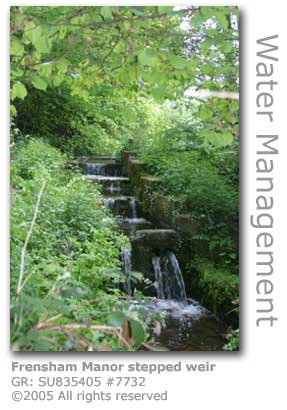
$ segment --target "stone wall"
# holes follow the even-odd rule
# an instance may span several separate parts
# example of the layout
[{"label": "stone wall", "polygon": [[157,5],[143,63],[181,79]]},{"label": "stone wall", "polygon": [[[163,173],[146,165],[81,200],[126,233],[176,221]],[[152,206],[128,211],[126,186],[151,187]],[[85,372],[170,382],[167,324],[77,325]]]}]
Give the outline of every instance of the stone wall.
[{"label": "stone wall", "polygon": [[160,227],[177,229],[176,230],[180,233],[191,238],[197,231],[197,226],[191,215],[186,211],[184,203],[181,199],[166,195],[161,192],[160,185],[161,181],[159,177],[148,175],[145,168],[145,162],[141,160],[137,159],[137,154],[133,151],[123,151],[123,173],[130,178],[136,193],[137,197],[141,204],[143,214],[147,216],[151,221]]}]

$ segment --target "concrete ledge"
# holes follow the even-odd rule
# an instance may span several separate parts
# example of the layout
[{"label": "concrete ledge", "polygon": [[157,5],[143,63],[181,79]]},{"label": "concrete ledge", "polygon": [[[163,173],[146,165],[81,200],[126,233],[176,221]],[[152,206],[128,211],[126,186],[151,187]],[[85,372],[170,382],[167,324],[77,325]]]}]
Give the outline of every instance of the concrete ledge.
[{"label": "concrete ledge", "polygon": [[131,238],[132,244],[137,244],[137,245],[149,248],[160,249],[172,248],[176,245],[177,239],[177,234],[175,230],[171,229],[145,229],[136,231],[135,236]]},{"label": "concrete ledge", "polygon": [[138,154],[134,151],[124,150],[122,151],[123,165],[123,173],[124,175],[128,175],[128,163],[131,158],[136,159],[137,155]]},{"label": "concrete ledge", "polygon": [[131,179],[132,183],[137,187],[140,188],[141,178],[142,175],[144,171],[145,166],[145,162],[137,159],[132,159],[130,158],[128,162],[128,175]]}]

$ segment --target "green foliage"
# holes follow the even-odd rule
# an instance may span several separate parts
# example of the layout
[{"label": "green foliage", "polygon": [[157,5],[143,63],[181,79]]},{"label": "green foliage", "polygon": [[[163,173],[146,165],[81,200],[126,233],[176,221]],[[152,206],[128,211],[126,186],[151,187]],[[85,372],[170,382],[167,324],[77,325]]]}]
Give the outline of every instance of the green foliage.
[{"label": "green foliage", "polygon": [[[12,191],[11,226],[11,340],[19,350],[88,350],[91,346],[97,350],[136,350],[148,339],[150,319],[141,311],[132,308],[123,291],[125,279],[121,271],[120,248],[129,246],[126,236],[120,234],[111,213],[102,205],[100,188],[83,178],[68,162],[73,156],[104,154],[120,155],[122,148],[135,149],[147,164],[147,172],[161,176],[161,192],[177,199],[178,207],[175,211],[190,214],[198,229],[189,239],[193,248],[198,243],[206,245],[209,261],[201,271],[200,284],[211,308],[227,312],[238,287],[238,189],[238,100],[231,98],[189,98],[191,87],[216,92],[239,92],[239,75],[238,10],[234,7],[193,7],[177,10],[173,7],[139,6],[91,7],[87,6],[51,7],[12,6],[11,11],[11,141],[13,146],[11,170]],[[23,285],[20,295],[16,295],[23,247],[33,216],[42,181],[46,181],[35,225],[26,249]],[[122,344],[117,336],[118,326],[127,332],[127,343]],[[131,272],[129,279],[136,284],[142,280],[140,272]],[[93,330],[92,326],[108,326],[108,330]],[[75,323],[83,325],[80,329],[70,328]]]},{"label": "green foliage", "polygon": [[108,318],[108,324],[115,327],[120,327],[124,325],[128,326],[129,330],[130,328],[131,337],[133,341],[133,345],[135,346],[139,346],[145,341],[146,337],[146,324],[142,321],[134,319],[129,317],[128,313],[124,313],[121,311],[119,312],[113,312]]},{"label": "green foliage", "polygon": [[[38,330],[39,324],[49,319],[55,326],[68,325],[76,321],[84,324],[89,319],[94,324],[104,324],[108,315],[116,307],[124,310],[124,302],[118,302],[116,297],[122,294],[118,287],[125,280],[120,268],[120,248],[127,245],[127,239],[117,231],[115,224],[110,214],[99,202],[101,195],[97,187],[73,172],[66,170],[66,159],[58,150],[38,141],[32,139],[18,144],[14,152],[11,167],[12,190],[11,225],[11,340],[21,350],[58,350],[60,344],[63,350],[76,350],[82,336],[87,338],[92,346],[95,334],[88,329],[78,333],[75,341],[69,331],[65,337],[55,330]],[[35,224],[26,250],[24,276],[20,296],[15,296],[19,277],[21,251],[32,220],[37,196],[44,178],[47,182]],[[115,349],[121,348],[116,342],[117,338],[103,334],[101,340],[108,340]],[[93,300],[98,298],[101,302],[94,304]],[[139,345],[136,338],[135,346]]]},{"label": "green foliage", "polygon": [[237,140],[239,132],[238,130],[239,126],[239,101],[230,99],[220,99],[214,98],[208,101],[204,104],[202,104],[199,110],[199,117],[202,121],[202,128],[199,134],[205,146],[211,145],[217,147],[222,147],[231,145],[234,140]]},{"label": "green foliage", "polygon": [[239,332],[238,330],[233,332],[233,335],[230,341],[223,346],[223,350],[228,351],[238,351],[240,346],[240,339]]},{"label": "green foliage", "polygon": [[236,155],[222,151],[211,153],[199,149],[186,152],[156,152],[143,156],[147,162],[149,171],[161,177],[161,189],[166,193],[180,199],[182,204],[181,211],[191,214],[198,227],[198,232],[192,236],[193,240],[206,242],[210,252],[216,259],[236,270],[238,239],[238,210],[239,204],[236,168],[232,169],[233,175],[227,167],[228,163],[227,158]]},{"label": "green foliage", "polygon": [[[67,261],[75,255],[75,264],[79,263],[79,255],[90,255],[92,245],[101,240],[112,241],[116,240],[108,227],[109,223],[104,223],[103,219],[107,216],[104,209],[98,204],[97,199],[101,197],[99,191],[88,182],[76,175],[70,175],[64,169],[66,163],[65,159],[57,150],[46,145],[41,142],[32,140],[28,143],[18,147],[11,165],[12,184],[13,188],[12,199],[13,204],[11,216],[13,221],[11,238],[14,243],[15,256],[17,261],[15,269],[18,265],[19,251],[18,247],[22,242],[30,222],[36,195],[39,189],[40,183],[44,178],[48,180],[41,207],[41,211],[38,217],[38,223],[34,230],[30,243],[31,251],[29,258],[37,260],[40,254],[54,258],[58,266],[64,269]],[[101,267],[106,262],[105,266],[113,266],[118,254],[116,242],[112,254],[99,255]],[[39,265],[37,262],[37,272],[45,271],[46,262],[44,257]],[[12,262],[14,261],[12,253]]]},{"label": "green foliage", "polygon": [[[231,25],[234,17],[238,26],[238,10],[234,7],[192,7],[176,10],[172,7],[29,7],[13,7],[11,9],[11,99],[16,104],[27,96],[27,90],[35,89],[44,91],[50,88],[54,90],[61,86],[68,90],[72,96],[77,96],[86,102],[101,89],[108,85],[113,92],[113,97],[120,95],[134,101],[135,95],[149,96],[160,104],[168,100],[177,100],[191,86],[220,91],[238,91],[239,63],[238,28]],[[230,124],[237,122],[238,104],[224,99],[207,103],[201,111],[201,119],[210,121],[205,125],[203,138],[206,143],[222,146],[229,145],[238,133],[230,131]],[[92,138],[98,139],[99,130]],[[91,132],[91,128],[83,130]]]},{"label": "green foliage", "polygon": [[[156,7],[11,7],[11,21],[12,81],[18,81],[38,88],[39,82],[32,80],[35,74],[45,81],[56,86],[63,82],[69,86],[73,94],[86,99],[92,89],[100,85],[109,83],[126,87],[128,91],[133,91],[138,84],[136,76],[144,77],[150,70],[150,63],[159,65],[160,69],[169,75],[169,56],[168,49],[160,51],[168,43],[168,38],[175,35],[182,36],[174,30],[180,20],[176,16],[187,14],[183,11],[175,12],[170,9],[160,10]],[[149,83],[146,78],[141,88],[146,89]],[[160,36],[163,31],[166,37]],[[152,56],[152,48],[156,55]]]},{"label": "green foliage", "polygon": [[202,289],[204,296],[202,302],[214,312],[222,315],[228,317],[231,313],[236,311],[235,304],[237,303],[239,291],[239,276],[231,273],[223,268],[217,268],[211,263],[200,259],[197,263],[197,269],[199,273],[199,285]]},{"label": "green foliage", "polygon": [[[190,55],[196,55],[201,81],[208,85],[208,89],[218,90],[222,89],[232,91],[238,91],[238,66],[239,56],[238,9],[235,7],[220,7],[200,7],[192,14],[186,29],[186,41]],[[191,34],[198,40],[194,42],[190,40]]]},{"label": "green foliage", "polygon": [[17,113],[15,120],[16,125],[25,134],[44,136],[46,140],[54,146],[69,154],[76,155],[103,154],[111,154],[119,152],[123,147],[128,145],[128,141],[141,129],[140,122],[144,114],[144,109],[140,115],[134,104],[125,97],[113,95],[107,86],[99,91],[97,95],[91,96],[86,103],[78,96],[71,97],[67,89],[60,86],[57,90],[50,89],[45,92],[31,89],[25,101],[16,103]]},{"label": "green foliage", "polygon": [[[63,176],[67,158],[56,149],[34,139],[29,139],[28,145],[25,140],[18,144],[13,152],[13,158],[17,158],[12,163],[11,169],[12,175],[16,177],[15,183],[17,183],[21,186],[22,180],[39,179],[44,176],[48,177],[61,179]],[[12,183],[14,182],[12,177]]]},{"label": "green foliage", "polygon": [[22,99],[22,100],[26,97],[27,93],[26,87],[21,83],[20,82],[16,82],[13,86],[11,92],[11,99],[13,100],[16,98]]},{"label": "green foliage", "polygon": [[[201,122],[198,116],[198,109],[201,110],[202,105],[184,101],[160,110],[152,118],[159,124],[164,124],[154,132],[149,133],[149,128],[145,128],[146,135],[142,134],[140,139],[135,139],[134,146],[146,163],[146,171],[160,177],[159,189],[163,194],[177,199],[173,214],[188,214],[192,221],[192,228],[190,233],[186,233],[186,239],[189,243],[190,255],[189,260],[190,268],[186,267],[186,272],[193,272],[198,270],[196,259],[199,255],[208,259],[204,267],[204,272],[190,279],[192,292],[196,291],[203,304],[223,316],[230,322],[236,322],[236,310],[231,302],[238,297],[238,259],[239,219],[238,215],[239,203],[239,174],[238,143],[234,141],[232,145],[215,148],[211,145],[202,143],[201,132]],[[232,310],[231,316],[226,314]]]},{"label": "green foliage", "polygon": [[139,321],[132,319],[131,318],[130,323],[132,336],[134,345],[137,346],[139,346],[145,341],[146,337],[145,329],[142,324]]},{"label": "green foliage", "polygon": [[150,154],[160,156],[162,153],[188,150],[202,143],[198,137],[198,133],[200,122],[196,115],[199,103],[193,100],[181,99],[174,103],[169,103],[162,105],[155,103],[151,100],[139,101],[139,110],[141,114],[140,120],[144,126],[135,134],[132,142],[132,147],[143,156],[146,157]]}]

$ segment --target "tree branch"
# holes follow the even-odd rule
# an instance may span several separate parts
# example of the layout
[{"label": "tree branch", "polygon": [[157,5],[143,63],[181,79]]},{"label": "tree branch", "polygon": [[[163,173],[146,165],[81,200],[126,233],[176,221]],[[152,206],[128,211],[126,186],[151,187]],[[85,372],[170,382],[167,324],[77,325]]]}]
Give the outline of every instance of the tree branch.
[{"label": "tree branch", "polygon": [[[147,15],[143,16],[139,16],[125,17],[114,19],[109,19],[101,21],[95,23],[79,24],[73,24],[67,21],[62,23],[54,24],[43,21],[40,22],[41,25],[52,26],[65,26],[82,28],[93,28],[95,29],[100,27],[109,26],[116,24],[127,22],[146,20],[150,19],[153,20],[158,18],[167,17],[170,15],[167,13],[158,13],[156,14]],[[24,27],[23,29],[18,29],[11,32],[10,34],[16,34],[24,31]]]},{"label": "tree branch", "polygon": [[[27,246],[30,238],[32,234],[35,223],[39,209],[41,198],[47,181],[45,180],[44,180],[38,195],[36,204],[32,221],[28,232],[21,252],[21,256],[20,271],[16,295],[18,297],[23,287],[22,283],[25,267],[25,258]],[[25,280],[24,285],[26,282]]]},{"label": "tree branch", "polygon": [[118,332],[120,328],[116,328],[111,326],[101,325],[94,325],[76,324],[78,323],[70,324],[58,324],[52,323],[45,321],[47,322],[42,322],[38,323],[34,330],[39,331],[44,330],[65,331],[63,330],[69,331],[78,330],[80,329],[100,331],[104,332],[113,333],[117,333],[117,330]]}]

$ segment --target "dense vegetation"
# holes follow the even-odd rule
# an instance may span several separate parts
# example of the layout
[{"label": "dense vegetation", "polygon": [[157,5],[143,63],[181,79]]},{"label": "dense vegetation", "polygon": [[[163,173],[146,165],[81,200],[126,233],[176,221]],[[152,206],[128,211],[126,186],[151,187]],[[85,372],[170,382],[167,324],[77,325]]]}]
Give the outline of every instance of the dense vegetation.
[{"label": "dense vegetation", "polygon": [[[121,270],[120,249],[129,246],[128,240],[119,230],[112,215],[101,203],[101,188],[82,178],[79,168],[71,165],[71,160],[83,155],[112,154],[120,158],[122,149],[134,150],[146,163],[146,172],[161,177],[159,191],[178,199],[178,212],[190,213],[198,229],[189,239],[195,252],[185,261],[184,272],[195,280],[200,301],[228,322],[237,327],[237,319],[228,320],[230,312],[238,314],[238,189],[238,89],[239,82],[238,10],[232,7],[193,7],[177,10],[170,7],[83,7],[11,7],[11,329],[11,340],[14,350],[132,350],[149,346],[152,341],[145,311],[131,309],[125,290],[125,278]],[[192,88],[208,90],[207,96],[190,97]],[[238,347],[238,333],[226,350]],[[143,278],[135,271],[132,280],[136,283]],[[139,300],[144,297],[140,291],[133,295]]]}]

